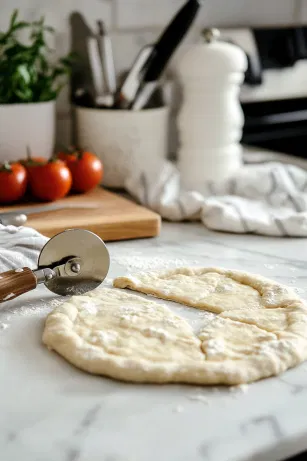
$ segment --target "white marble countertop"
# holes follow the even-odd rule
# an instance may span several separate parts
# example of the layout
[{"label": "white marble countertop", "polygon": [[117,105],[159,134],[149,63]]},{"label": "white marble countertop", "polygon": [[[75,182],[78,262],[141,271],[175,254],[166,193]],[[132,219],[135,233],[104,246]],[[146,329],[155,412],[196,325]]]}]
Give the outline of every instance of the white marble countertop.
[{"label": "white marble countertop", "polygon": [[[249,386],[246,392],[224,388],[202,388],[185,385],[138,385],[121,383],[105,378],[88,375],[74,368],[54,353],[49,352],[41,343],[44,318],[57,301],[43,286],[36,291],[4,305],[0,313],[0,378],[1,399],[0,426],[0,445],[1,461],[226,461],[267,461],[280,460],[307,449],[307,363],[287,372],[279,378],[267,379]],[[108,244],[112,260],[110,278],[130,271],[169,265],[217,265],[259,273],[295,287],[304,297],[307,278],[307,245],[305,239],[282,239],[245,235],[234,235],[209,232],[201,224],[164,224],[160,238]]]}]

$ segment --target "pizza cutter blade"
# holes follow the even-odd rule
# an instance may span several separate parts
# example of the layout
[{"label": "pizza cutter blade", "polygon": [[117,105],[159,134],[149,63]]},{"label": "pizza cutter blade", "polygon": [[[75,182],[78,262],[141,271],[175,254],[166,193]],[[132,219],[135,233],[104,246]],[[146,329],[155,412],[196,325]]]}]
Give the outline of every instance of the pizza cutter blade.
[{"label": "pizza cutter blade", "polygon": [[0,302],[6,301],[14,298],[26,292],[36,288],[37,284],[44,284],[51,291],[60,295],[71,295],[82,294],[92,290],[101,284],[108,272],[110,263],[109,253],[103,241],[95,234],[87,230],[79,229],[70,229],[56,235],[48,241],[41,251],[38,262],[38,268],[33,271],[26,267],[13,270],[0,274]]}]

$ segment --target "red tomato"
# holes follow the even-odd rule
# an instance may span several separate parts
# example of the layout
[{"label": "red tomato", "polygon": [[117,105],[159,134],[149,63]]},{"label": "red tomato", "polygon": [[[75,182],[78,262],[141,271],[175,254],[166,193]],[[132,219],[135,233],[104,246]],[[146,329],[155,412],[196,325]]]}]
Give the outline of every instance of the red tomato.
[{"label": "red tomato", "polygon": [[92,189],[96,186],[101,183],[103,176],[103,167],[102,163],[96,155],[88,151],[76,150],[75,152],[69,153],[62,152],[57,155],[57,157],[64,161],[71,172],[73,182],[72,189],[77,192],[86,192]]},{"label": "red tomato", "polygon": [[38,164],[42,164],[46,163],[49,159],[43,158],[45,157],[32,156],[32,153],[29,147],[28,146],[26,150],[27,152],[27,157],[23,159],[19,160],[19,164],[20,163],[25,166],[28,172],[33,166],[37,166]]},{"label": "red tomato", "polygon": [[19,162],[27,168],[29,168],[33,166],[37,166],[37,164],[42,164],[47,162],[49,160],[43,157],[29,157],[26,159],[19,160]]},{"label": "red tomato", "polygon": [[16,163],[8,164],[8,163],[0,166],[0,203],[10,203],[18,200],[23,197],[25,193],[27,184],[27,174],[26,170],[22,164]]},{"label": "red tomato", "polygon": [[38,199],[45,201],[53,201],[65,197],[71,188],[72,180],[71,174],[65,163],[60,160],[51,160],[42,164],[31,165],[29,172],[29,184],[32,195]]}]

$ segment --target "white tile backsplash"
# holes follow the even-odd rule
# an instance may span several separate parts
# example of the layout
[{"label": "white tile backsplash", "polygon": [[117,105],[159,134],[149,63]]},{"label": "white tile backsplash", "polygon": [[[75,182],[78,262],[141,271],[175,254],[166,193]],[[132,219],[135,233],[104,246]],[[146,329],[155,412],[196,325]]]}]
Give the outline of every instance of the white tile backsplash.
[{"label": "white tile backsplash", "polygon": [[115,17],[117,28],[132,28],[162,26],[167,23],[184,2],[184,0],[115,0],[116,4],[116,12]]},{"label": "white tile backsplash", "polygon": [[69,114],[64,114],[58,113],[57,119],[56,122],[57,140],[56,144],[58,149],[63,149],[64,146],[68,146],[71,145],[72,141],[71,134],[72,125],[71,120]]},{"label": "white tile backsplash", "polygon": [[213,1],[205,1],[199,16],[199,22],[202,22],[206,25],[225,26],[250,26],[286,24],[291,24],[293,20],[295,0],[232,0],[228,1],[222,0],[215,0]]},{"label": "white tile backsplash", "polygon": [[[293,19],[295,0],[216,0],[212,1],[208,0],[204,2],[198,16],[198,23],[205,25],[216,25],[220,26],[241,25],[287,24],[291,23]],[[116,25],[120,28],[132,28],[143,27],[164,26],[184,2],[181,0],[116,0]]]},{"label": "white tile backsplash", "polygon": [[[103,19],[110,30],[114,45],[114,51],[117,70],[121,72],[129,67],[143,45],[154,41],[164,27],[182,4],[185,0],[37,0],[0,0],[0,31],[7,27],[10,14],[14,8],[19,8],[22,18],[29,20],[45,15],[48,23],[56,28],[56,36],[52,43],[56,50],[57,55],[62,55],[69,51],[70,46],[69,17],[74,10],[82,14],[90,27],[94,30],[96,19]],[[202,27],[211,25],[219,26],[293,24],[299,21],[307,23],[307,0],[206,0],[202,8],[194,27],[185,43],[189,43],[197,38]],[[57,107],[59,116],[58,125],[58,138],[63,142],[69,142],[71,125],[69,117],[68,89],[65,89],[58,100]],[[183,46],[177,56],[180,56]]]},{"label": "white tile backsplash", "polygon": [[112,44],[113,42],[114,58],[117,72],[121,72],[125,70],[129,69],[140,50],[143,46],[147,44],[152,42],[157,39],[157,32],[153,31],[124,32],[123,32],[118,31],[111,33]]},{"label": "white tile backsplash", "polygon": [[95,23],[97,19],[103,19],[109,27],[112,25],[112,18],[113,0],[25,0],[1,0],[0,5],[0,29],[6,28],[11,13],[13,9],[18,8],[21,16],[27,20],[39,19],[42,15],[46,17],[46,22],[50,25],[56,28],[57,32],[63,34],[67,37],[69,36],[69,16],[74,11],[80,12],[84,17],[88,23],[88,25],[94,29],[96,27]]},{"label": "white tile backsplash", "polygon": [[43,15],[46,19],[46,24],[54,27],[56,32],[54,37],[50,37],[49,45],[55,50],[58,57],[67,54],[70,49],[70,32],[69,19],[72,12],[80,12],[83,16],[90,27],[95,31],[97,19],[103,19],[109,28],[112,26],[112,0],[54,0],[50,1],[46,0],[0,0],[0,30],[7,29],[9,18],[14,8],[17,8],[20,12],[20,18],[28,21],[38,19]]},{"label": "white tile backsplash", "polygon": [[297,22],[305,24],[307,24],[307,0],[297,0],[300,5],[300,9],[298,9],[297,14]]}]

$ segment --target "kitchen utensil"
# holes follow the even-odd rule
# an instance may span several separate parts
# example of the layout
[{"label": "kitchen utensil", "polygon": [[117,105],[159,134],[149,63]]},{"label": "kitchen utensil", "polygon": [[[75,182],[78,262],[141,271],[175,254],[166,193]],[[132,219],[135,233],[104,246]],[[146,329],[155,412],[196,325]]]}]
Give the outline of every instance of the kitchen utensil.
[{"label": "kitchen utensil", "polygon": [[106,93],[111,96],[113,96],[116,90],[116,77],[114,61],[112,43],[110,37],[107,32],[103,21],[97,21],[98,27],[98,36],[100,47],[102,66],[104,77],[105,84],[106,88]]},{"label": "kitchen utensil", "polygon": [[[55,212],[47,212],[35,214],[29,214],[26,225],[33,228],[47,237],[52,237],[68,228],[82,228],[87,229],[97,234],[105,241],[121,240],[134,238],[151,237],[155,236],[159,234],[161,219],[159,215],[131,201],[124,198],[117,194],[112,193],[101,188],[97,188],[85,194],[68,196],[58,201],[57,204],[63,207]],[[14,211],[21,208],[15,205],[10,207],[0,208],[0,217],[3,211]],[[72,207],[76,202],[80,208],[80,205],[85,205],[83,210]],[[97,109],[96,112],[103,113],[106,111]],[[123,112],[114,110],[111,112]],[[135,114],[129,111],[129,114]]]},{"label": "kitchen utensil", "polygon": [[145,71],[142,76],[142,87],[132,105],[132,110],[139,110],[145,107],[158,84],[159,79],[167,64],[178,46],[188,31],[194,20],[199,9],[203,2],[203,0],[188,0],[183,6],[172,20],[171,22],[163,32],[158,41],[154,46],[152,52],[148,58],[144,66]]},{"label": "kitchen utensil", "polygon": [[105,106],[109,107],[113,105],[114,99],[111,94],[105,94],[104,87],[103,70],[98,45],[97,37],[88,37],[87,42],[88,54],[91,71],[94,93],[95,104],[98,106]]},{"label": "kitchen utensil", "polygon": [[89,90],[86,88],[80,87],[75,90],[75,91],[72,97],[73,103],[80,106],[87,107],[92,107],[95,105],[95,101],[93,100],[93,96]]},{"label": "kitchen utensil", "polygon": [[211,181],[219,182],[235,174],[242,165],[242,147],[240,143],[244,118],[239,101],[239,91],[247,65],[246,54],[237,46],[217,40],[220,32],[214,29],[207,29],[204,33],[205,42],[192,46],[186,54],[182,57],[177,70],[183,92],[183,103],[178,116],[180,147],[178,154],[179,160],[178,164],[181,176],[182,184],[188,189],[203,192],[206,181]]},{"label": "kitchen utensil", "polygon": [[153,49],[153,45],[147,45],[142,48],[134,62],[128,74],[119,90],[116,98],[115,107],[123,109],[128,109],[135,98],[138,91],[140,87],[140,82],[142,73],[141,72],[150,55],[152,54]]},{"label": "kitchen utensil", "polygon": [[38,284],[44,283],[49,290],[60,295],[73,295],[86,293],[100,285],[107,275],[109,268],[110,260],[108,251],[103,241],[96,235],[88,230],[76,229],[69,229],[55,236],[47,242],[41,251],[38,261],[38,268],[35,270],[26,267],[8,271],[0,274],[0,302],[10,300],[36,288]]},{"label": "kitchen utensil", "polygon": [[46,212],[53,211],[70,208],[77,209],[94,209],[98,207],[93,204],[71,204],[59,204],[36,206],[31,206],[27,207],[19,208],[9,211],[0,212],[0,224],[7,225],[12,225],[19,226],[24,225],[27,221],[27,215],[37,214]]},{"label": "kitchen utensil", "polygon": [[26,223],[28,218],[27,217],[25,214],[18,214],[14,215],[11,215],[7,217],[1,217],[0,215],[0,224],[7,226],[11,225],[17,227],[22,226]]}]

